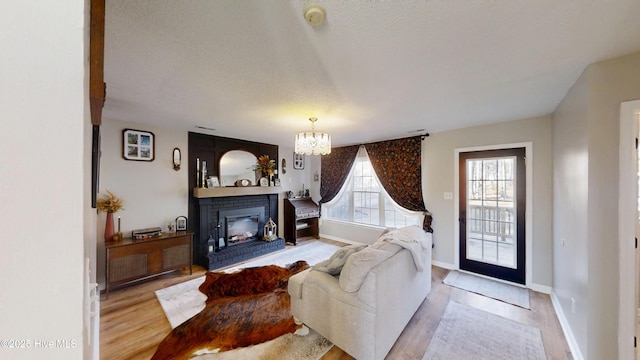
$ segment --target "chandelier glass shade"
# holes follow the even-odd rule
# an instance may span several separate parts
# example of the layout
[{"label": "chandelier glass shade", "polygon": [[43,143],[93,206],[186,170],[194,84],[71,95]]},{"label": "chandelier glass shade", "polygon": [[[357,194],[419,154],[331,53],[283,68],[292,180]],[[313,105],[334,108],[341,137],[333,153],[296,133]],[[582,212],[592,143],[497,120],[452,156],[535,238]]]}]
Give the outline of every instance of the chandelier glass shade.
[{"label": "chandelier glass shade", "polygon": [[314,124],[317,118],[311,118],[309,119],[312,123],[312,128],[311,132],[302,132],[296,135],[295,144],[295,153],[299,154],[314,155],[325,155],[331,153],[331,137],[327,133],[317,132],[315,130]]}]

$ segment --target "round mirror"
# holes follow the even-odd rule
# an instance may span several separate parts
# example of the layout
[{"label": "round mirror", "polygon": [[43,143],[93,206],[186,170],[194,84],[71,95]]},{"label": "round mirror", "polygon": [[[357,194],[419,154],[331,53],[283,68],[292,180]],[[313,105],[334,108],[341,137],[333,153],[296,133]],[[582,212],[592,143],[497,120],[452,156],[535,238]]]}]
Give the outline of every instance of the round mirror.
[{"label": "round mirror", "polygon": [[233,150],[224,154],[220,159],[219,170],[220,181],[223,186],[234,186],[237,180],[248,179],[251,183],[251,185],[256,185],[256,177],[255,172],[253,169],[257,162],[256,156],[249,152],[241,150]]}]

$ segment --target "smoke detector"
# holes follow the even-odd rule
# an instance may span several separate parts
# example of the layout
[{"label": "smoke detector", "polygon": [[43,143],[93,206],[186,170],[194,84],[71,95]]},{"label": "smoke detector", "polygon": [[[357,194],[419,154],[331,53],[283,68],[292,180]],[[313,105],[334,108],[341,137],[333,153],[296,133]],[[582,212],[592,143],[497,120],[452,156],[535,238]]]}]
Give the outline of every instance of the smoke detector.
[{"label": "smoke detector", "polygon": [[326,16],[326,12],[324,8],[319,5],[314,4],[306,7],[304,11],[304,16],[307,22],[312,26],[317,26],[321,25],[324,21]]}]

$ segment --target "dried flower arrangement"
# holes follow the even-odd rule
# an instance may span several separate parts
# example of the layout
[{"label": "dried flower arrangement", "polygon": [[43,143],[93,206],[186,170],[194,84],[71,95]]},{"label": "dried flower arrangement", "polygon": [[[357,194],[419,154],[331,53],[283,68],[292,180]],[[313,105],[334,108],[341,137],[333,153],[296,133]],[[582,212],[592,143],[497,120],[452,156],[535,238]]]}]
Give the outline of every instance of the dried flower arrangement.
[{"label": "dried flower arrangement", "polygon": [[109,213],[114,213],[124,208],[123,207],[124,201],[118,198],[112,193],[106,189],[107,195],[102,198],[97,200],[96,204],[99,211]]},{"label": "dried flower arrangement", "polygon": [[255,166],[254,165],[254,170],[259,170],[264,175],[272,175],[276,167],[276,165],[275,160],[272,159],[270,160],[268,155],[263,155],[259,157],[257,162]]}]

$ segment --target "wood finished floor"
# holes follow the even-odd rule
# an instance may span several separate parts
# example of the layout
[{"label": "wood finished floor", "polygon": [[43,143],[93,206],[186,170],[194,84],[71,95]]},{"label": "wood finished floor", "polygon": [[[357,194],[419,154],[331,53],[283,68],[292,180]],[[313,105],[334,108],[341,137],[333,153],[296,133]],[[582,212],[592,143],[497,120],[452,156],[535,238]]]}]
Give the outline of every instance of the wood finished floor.
[{"label": "wood finished floor", "polygon": [[[572,359],[568,346],[548,295],[529,290],[532,310],[528,310],[449,286],[441,283],[449,271],[438,267],[432,267],[432,290],[411,320],[388,355],[386,359],[421,360],[425,352],[449,301],[454,301],[484,310],[540,329],[546,354],[548,360]],[[186,272],[178,272],[163,276],[157,279],[121,289],[112,291],[108,300],[101,298],[100,349],[101,359],[108,360],[141,359],[150,359],[162,339],[170,332],[171,328],[155,295],[154,291],[201,276],[206,270],[200,267],[195,267],[192,276]],[[334,346],[321,360],[349,360],[353,358]]]}]

